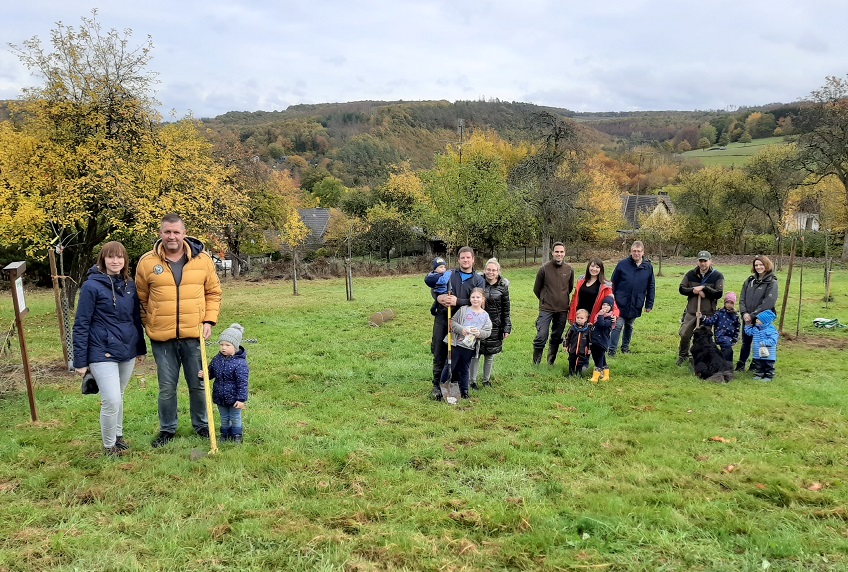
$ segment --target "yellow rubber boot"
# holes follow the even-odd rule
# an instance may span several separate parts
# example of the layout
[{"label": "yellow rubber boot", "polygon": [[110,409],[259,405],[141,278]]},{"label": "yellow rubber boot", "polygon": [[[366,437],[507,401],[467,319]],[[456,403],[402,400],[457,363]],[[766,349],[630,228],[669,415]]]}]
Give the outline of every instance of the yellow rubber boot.
[{"label": "yellow rubber boot", "polygon": [[592,378],[591,379],[591,383],[596,384],[600,381],[602,373],[596,369],[593,372]]},{"label": "yellow rubber boot", "polygon": [[607,382],[611,381],[610,380],[610,369],[608,368],[604,368],[603,373],[602,381]]}]

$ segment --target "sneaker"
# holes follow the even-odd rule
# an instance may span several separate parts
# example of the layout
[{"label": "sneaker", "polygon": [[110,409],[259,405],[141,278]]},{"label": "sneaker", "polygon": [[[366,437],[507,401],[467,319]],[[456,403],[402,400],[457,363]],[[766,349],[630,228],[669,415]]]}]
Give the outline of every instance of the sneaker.
[{"label": "sneaker", "polygon": [[130,448],[128,444],[123,438],[123,437],[119,435],[119,436],[116,437],[115,447],[123,451],[125,451],[129,449]]},{"label": "sneaker", "polygon": [[762,381],[766,382],[770,382],[773,381],[773,377],[767,377],[767,376],[762,378]]},{"label": "sneaker", "polygon": [[209,439],[210,436],[208,427],[204,427],[195,431],[196,435],[197,435],[202,438]]},{"label": "sneaker", "polygon": [[[617,350],[610,349],[607,353],[609,357],[615,357],[617,352],[615,351]],[[626,353],[623,351],[622,349],[622,353]]]},{"label": "sneaker", "polygon": [[621,351],[621,354],[630,354],[632,353],[630,349],[628,347],[627,349],[623,348],[619,351]]},{"label": "sneaker", "polygon": [[434,387],[431,394],[431,398],[436,401],[441,401],[442,399],[442,393],[439,387]]},{"label": "sneaker", "polygon": [[492,387],[492,385],[491,381],[483,381],[483,386],[486,387]]},{"label": "sneaker", "polygon": [[152,443],[153,448],[159,448],[167,444],[173,440],[176,434],[164,431],[160,431],[158,436]]},{"label": "sneaker", "polygon": [[744,372],[745,370],[745,363],[741,362],[737,362],[734,372]]},{"label": "sneaker", "polygon": [[676,362],[676,364],[678,367],[683,365],[688,359],[688,357],[683,356],[679,356]]},{"label": "sneaker", "polygon": [[109,447],[104,447],[104,456],[109,457],[119,457],[123,454],[124,450],[120,448],[115,445]]},{"label": "sneaker", "polygon": [[765,378],[758,374],[756,374],[752,379],[755,381],[763,381]]},{"label": "sneaker", "polygon": [[479,387],[476,381],[475,382],[471,382],[470,387],[470,388],[475,390],[479,390]]},{"label": "sneaker", "polygon": [[468,392],[462,392],[461,394],[461,398],[464,399],[470,399],[470,396]]},{"label": "sneaker", "polygon": [[238,434],[236,435],[232,435],[229,440],[235,443],[240,444],[243,442],[243,436],[242,434]]}]

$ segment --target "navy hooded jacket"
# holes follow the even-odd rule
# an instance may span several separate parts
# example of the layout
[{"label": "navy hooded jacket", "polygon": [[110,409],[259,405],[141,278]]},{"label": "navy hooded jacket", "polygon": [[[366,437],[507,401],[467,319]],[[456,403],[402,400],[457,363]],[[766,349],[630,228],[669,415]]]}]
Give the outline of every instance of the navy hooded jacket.
[{"label": "navy hooded jacket", "polygon": [[248,398],[249,368],[246,360],[247,352],[241,345],[233,356],[225,356],[219,353],[213,358],[208,368],[209,378],[215,380],[213,387],[213,402],[218,405],[232,407],[236,401],[247,402]]},{"label": "navy hooded jacket", "polygon": [[101,272],[96,265],[89,270],[88,279],[84,282],[80,292],[73,329],[74,368],[86,368],[90,363],[107,362],[125,362],[147,353],[142,327],[139,301],[134,283],[131,279],[126,281],[118,276],[110,276]]}]

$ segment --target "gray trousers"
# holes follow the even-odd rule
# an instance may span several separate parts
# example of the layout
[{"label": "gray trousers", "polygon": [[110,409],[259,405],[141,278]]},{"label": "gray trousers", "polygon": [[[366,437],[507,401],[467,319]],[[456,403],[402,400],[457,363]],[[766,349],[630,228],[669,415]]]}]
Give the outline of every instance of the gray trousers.
[{"label": "gray trousers", "polygon": [[483,380],[485,384],[490,382],[495,354],[491,355],[481,355],[471,359],[470,378],[473,383],[477,383],[479,372],[479,366],[481,359],[484,363],[483,368]]},{"label": "gray trousers", "polygon": [[172,433],[176,433],[178,425],[178,412],[177,389],[181,367],[188,386],[191,421],[195,432],[208,427],[203,379],[198,377],[198,373],[205,367],[201,362],[200,347],[200,339],[175,339],[164,342],[150,341],[157,368],[159,388],[158,404],[159,408],[160,431]]},{"label": "gray trousers", "polygon": [[551,312],[540,310],[536,323],[537,334],[533,342],[534,349],[543,350],[547,341],[550,332],[550,348],[549,353],[555,353],[562,344],[564,331],[566,325],[568,312]]},{"label": "gray trousers", "polygon": [[124,362],[98,362],[89,364],[89,368],[97,383],[101,398],[100,422],[103,445],[107,448],[114,446],[118,435],[123,436],[123,396],[134,368],[135,359]]}]

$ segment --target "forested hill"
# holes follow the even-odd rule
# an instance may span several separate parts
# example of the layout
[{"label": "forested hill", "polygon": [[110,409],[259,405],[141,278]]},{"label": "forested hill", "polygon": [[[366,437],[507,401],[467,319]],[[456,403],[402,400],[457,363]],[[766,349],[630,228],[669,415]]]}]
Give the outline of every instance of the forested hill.
[{"label": "forested hill", "polygon": [[[544,112],[563,117],[574,116],[570,110],[538,106],[531,104],[494,101],[421,101],[413,102],[360,101],[354,102],[290,106],[286,111],[231,112],[202,122],[214,131],[232,134],[264,160],[273,162],[292,155],[301,155],[310,162],[326,158],[347,163],[365,157],[380,157],[381,162],[394,163],[408,161],[413,169],[430,168],[437,152],[478,130],[493,130],[506,140],[513,142],[529,139],[529,129],[534,114]],[[587,126],[579,126],[580,137],[589,144],[602,144],[611,140],[608,136]]]},{"label": "forested hill", "polygon": [[[544,112],[574,120],[583,143],[600,147],[624,140],[634,144],[658,144],[694,136],[707,123],[715,124],[719,133],[734,121],[753,112],[754,108],[732,111],[672,111],[581,113],[570,110],[517,102],[489,101],[441,101],[358,101],[354,102],[294,105],[283,111],[232,112],[202,121],[214,133],[238,139],[243,145],[262,160],[271,163],[283,162],[297,155],[314,165],[331,161],[351,164],[364,161],[389,165],[407,161],[413,169],[430,168],[436,154],[451,143],[458,143],[460,138],[459,126],[462,121],[464,135],[480,129],[493,130],[506,140],[513,142],[530,138],[528,128],[534,114]],[[772,104],[756,109],[770,118],[764,129],[773,130],[780,119],[798,110],[795,106]],[[345,176],[347,184],[368,184],[368,172]]]}]

